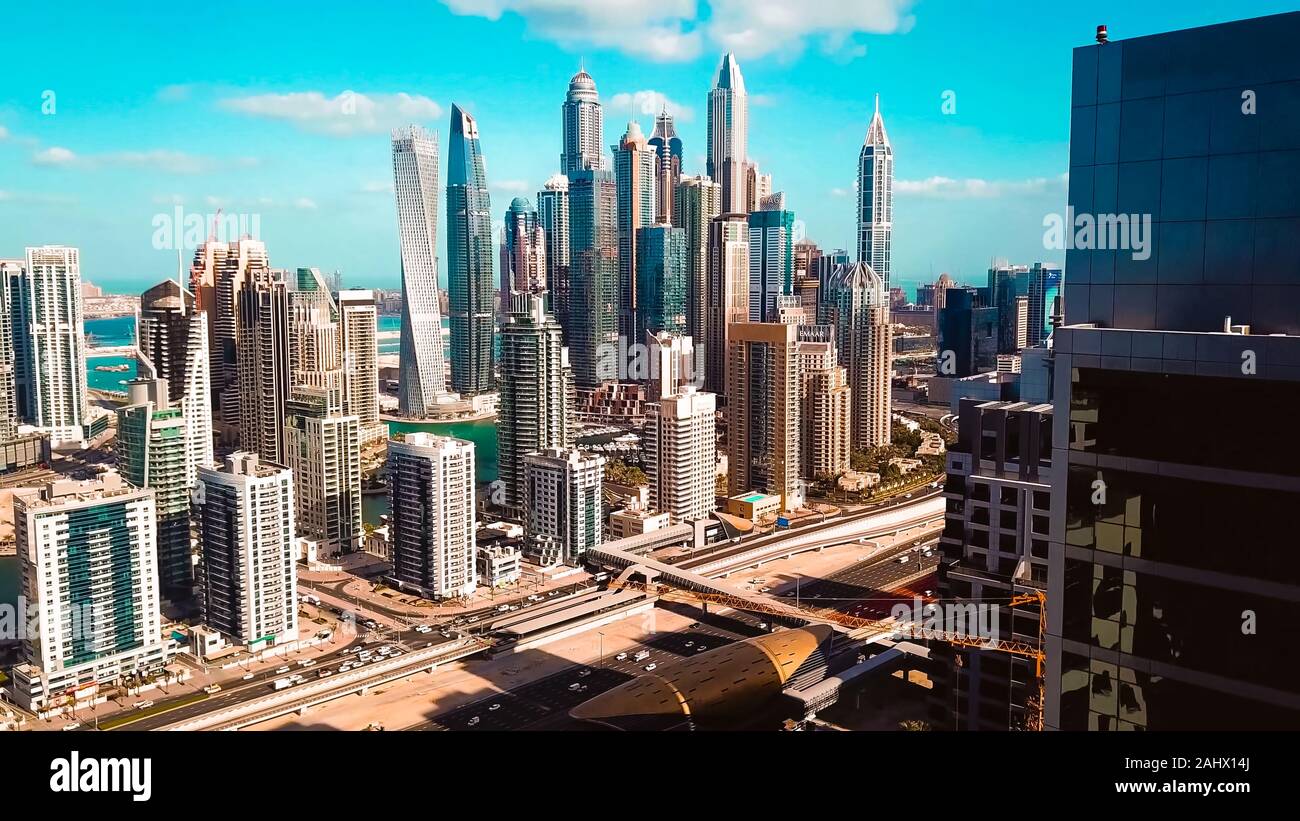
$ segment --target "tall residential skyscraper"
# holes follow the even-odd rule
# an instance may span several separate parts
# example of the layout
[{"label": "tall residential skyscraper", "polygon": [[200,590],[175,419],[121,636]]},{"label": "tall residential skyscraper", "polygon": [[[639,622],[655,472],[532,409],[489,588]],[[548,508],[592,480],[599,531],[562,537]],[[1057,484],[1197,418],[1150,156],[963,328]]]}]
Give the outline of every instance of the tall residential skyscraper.
[{"label": "tall residential skyscraper", "polygon": [[289,466],[293,472],[296,521],[300,534],[317,541],[319,556],[330,557],[360,549],[363,537],[362,518],[360,428],[358,416],[344,414],[338,392],[330,387],[299,384],[293,388],[286,406],[286,440]]},{"label": "tall residential skyscraper", "polygon": [[[1146,245],[1100,251],[1074,247],[1066,251],[1065,324],[1054,332],[1053,478],[1048,545],[1045,728],[1065,730],[1248,730],[1300,726],[1300,682],[1290,661],[1300,609],[1293,512],[1300,503],[1300,438],[1283,433],[1300,390],[1300,284],[1296,278],[1294,217],[1300,216],[1296,174],[1300,131],[1292,96],[1300,83],[1300,12],[1074,48],[1068,201],[1077,214],[1147,214]],[[1107,193],[1100,183],[1114,173],[1119,183]],[[1256,107],[1243,111],[1245,89]]]},{"label": "tall residential skyscraper", "polygon": [[198,466],[213,463],[212,419],[209,358],[208,315],[198,309],[195,297],[175,280],[165,280],[142,294],[137,329],[137,347],[140,358],[146,361],[150,372],[157,378],[166,380],[168,405],[179,408],[185,418],[186,458],[186,486],[193,487]]},{"label": "tall residential skyscraper", "polygon": [[436,135],[416,125],[395,129],[391,135],[394,175],[394,183],[401,251],[402,303],[400,342],[399,412],[407,416],[426,417],[446,389],[441,317],[437,281],[436,231],[439,188],[438,165],[439,155]]},{"label": "tall residential skyscraper", "polygon": [[538,293],[547,290],[546,267],[547,269],[545,232],[539,223],[538,213],[525,197],[515,197],[506,213],[500,252],[500,275],[501,279],[500,308],[503,315],[510,313],[510,292],[527,293]]},{"label": "tall residential skyscraper", "polygon": [[745,210],[752,213],[763,208],[763,201],[773,194],[772,178],[771,174],[762,174],[756,162],[750,160],[745,162],[745,187],[746,193]]},{"label": "tall residential skyscraper", "polygon": [[650,488],[650,505],[656,511],[668,513],[673,524],[708,517],[715,510],[717,464],[716,415],[716,395],[687,386],[680,391],[661,397],[647,408],[647,420],[644,438],[645,450],[644,465]]},{"label": "tall residential skyscraper", "polygon": [[194,497],[201,548],[200,574],[203,620],[206,625],[254,651],[298,640],[297,561],[293,476],[288,468],[260,461],[255,453],[237,452],[229,456],[222,467],[201,467]]},{"label": "tall residential skyscraper", "polygon": [[602,493],[605,457],[575,449],[552,448],[523,457],[525,492],[525,533],[530,548],[544,565],[563,563],[577,566],[584,552],[601,544],[604,530],[603,499]]},{"label": "tall residential skyscraper", "polygon": [[653,334],[664,331],[674,334],[688,334],[686,313],[687,269],[687,254],[685,231],[662,224],[639,229],[636,238],[638,272],[636,280],[639,291],[634,329],[636,336],[628,338],[639,340],[648,333]]},{"label": "tall residential skyscraper", "polygon": [[879,110],[879,95],[875,96],[875,110],[860,152],[858,168],[858,261],[867,263],[883,279],[887,292],[890,282],[891,262],[893,183],[893,151]]},{"label": "tall residential skyscraper", "polygon": [[362,444],[366,444],[386,436],[387,426],[379,419],[378,386],[378,349],[377,330],[378,314],[376,292],[369,290],[346,290],[338,292],[338,309],[341,315],[340,323],[345,385],[344,413],[357,416]]},{"label": "tall residential skyscraper", "polygon": [[800,433],[801,421],[797,324],[739,322],[731,325],[727,367],[727,395],[729,494],[757,491],[782,496],[782,510],[793,510],[802,504],[800,481]]},{"label": "tall residential skyscraper", "polygon": [[390,528],[394,580],[404,589],[411,588],[428,597],[437,599],[470,596],[476,587],[476,531],[474,445],[467,441],[415,431],[388,443],[387,468],[389,478]]},{"label": "tall residential skyscraper", "polygon": [[999,264],[988,268],[988,283],[989,305],[996,308],[998,312],[998,354],[1016,354],[1024,345],[1019,345],[1018,332],[1020,328],[1018,323],[1017,302],[1019,298],[1028,296],[1030,281],[1029,267],[1022,265]]},{"label": "tall residential skyscraper", "polygon": [[603,168],[603,113],[595,83],[591,76],[580,66],[580,71],[571,78],[562,111],[563,119],[563,143],[560,161],[560,169],[563,174],[586,170],[598,170]]},{"label": "tall residential skyscraper", "polygon": [[21,317],[19,312],[22,276],[24,260],[0,260],[0,442],[7,441],[16,435],[21,418],[21,405],[18,396],[18,371],[26,368],[25,358],[26,339],[21,327]]},{"label": "tall residential skyscraper", "polygon": [[649,141],[650,146],[658,156],[655,199],[656,205],[655,222],[673,224],[681,227],[674,216],[676,207],[675,193],[680,180],[683,150],[682,142],[676,133],[672,114],[667,113],[666,108],[656,117],[655,126]]},{"label": "tall residential skyscraper", "polygon": [[492,239],[490,204],[476,120],[454,103],[451,112],[451,133],[448,150],[447,205],[447,240],[452,389],[465,397],[493,391],[494,386],[493,363],[493,334]]},{"label": "tall residential skyscraper", "polygon": [[1060,293],[1062,274],[1061,268],[1056,265],[1037,262],[1029,268],[1028,299],[1028,332],[1026,346],[1035,347],[1048,338],[1051,332],[1050,320],[1055,300]]},{"label": "tall residential skyscraper", "polygon": [[729,53],[723,56],[713,89],[708,94],[708,136],[706,173],[711,179],[720,183],[722,188],[721,213],[744,212],[748,200],[746,185],[747,137],[747,95],[741,71],[734,55]]},{"label": "tall residential skyscraper", "polygon": [[37,619],[37,631],[20,644],[21,662],[11,670],[12,691],[21,707],[35,711],[74,706],[74,699],[97,695],[129,674],[158,674],[169,660],[160,609],[154,490],[130,488],[112,471],[90,481],[58,480],[39,489],[25,487],[14,492],[14,527],[21,583],[20,592],[27,602],[27,613]]},{"label": "tall residential skyscraper", "polygon": [[798,328],[801,418],[801,470],[804,477],[835,477],[850,469],[853,394],[850,388],[847,370],[838,364],[834,327],[808,324]]},{"label": "tall residential skyscraper", "polygon": [[227,243],[213,238],[196,248],[190,271],[190,291],[194,296],[197,309],[207,315],[209,346],[208,361],[214,428],[225,442],[239,442],[240,406],[238,346],[238,329],[240,318],[239,300],[249,281],[260,281],[268,277],[269,263],[264,242],[247,238]]},{"label": "tall residential skyscraper", "polygon": [[555,174],[546,181],[542,191],[538,192],[538,222],[544,234],[545,283],[551,297],[551,311],[564,328],[565,342],[569,343],[570,301],[570,243],[568,178],[562,174]]},{"label": "tall residential skyscraper", "polygon": [[708,258],[709,264],[708,293],[706,301],[708,316],[706,332],[707,346],[705,353],[707,389],[725,397],[728,389],[727,366],[731,330],[735,323],[748,321],[749,313],[750,242],[748,215],[739,213],[722,214],[710,221]]},{"label": "tall residential skyscraper", "polygon": [[[694,338],[698,366],[705,369],[708,358],[708,288],[709,266],[709,234],[711,221],[721,213],[721,186],[704,176],[682,177],[675,187],[672,224],[685,232],[687,262],[686,273],[686,303],[687,333]],[[724,351],[718,351],[716,356],[725,357]]]},{"label": "tall residential skyscraper", "polygon": [[853,394],[852,446],[859,451],[890,444],[892,328],[890,319],[888,295],[882,279],[866,263],[858,262],[842,268],[832,280],[831,297],[839,360],[845,364]]},{"label": "tall residential skyscraper", "polygon": [[570,284],[569,317],[566,323],[575,379],[579,386],[592,387],[617,378],[618,370],[615,354],[618,347],[619,325],[619,264],[617,238],[617,195],[614,175],[608,171],[586,170],[571,172],[569,176]]},{"label": "tall residential skyscraper", "polygon": [[64,246],[27,247],[19,302],[23,348],[28,364],[18,373],[25,380],[18,393],[26,399],[25,416],[38,428],[50,433],[51,445],[83,442],[87,409],[87,383],[79,253],[78,249]]},{"label": "tall residential skyscraper", "polygon": [[749,214],[749,246],[748,318],[752,322],[776,321],[775,311],[778,296],[792,294],[794,262],[794,212],[785,210],[783,194],[766,200],[767,207]]},{"label": "tall residential skyscraper", "polygon": [[263,461],[287,465],[284,436],[285,428],[285,406],[293,381],[290,347],[289,286],[282,271],[267,272],[246,281],[239,297],[238,345],[239,441],[241,450],[256,453]]},{"label": "tall residential skyscraper", "polygon": [[553,447],[567,447],[570,443],[571,410],[568,393],[573,378],[568,363],[568,350],[564,348],[560,325],[546,309],[543,294],[515,293],[506,322],[502,327],[499,420],[497,427],[499,476],[504,486],[504,507],[517,513],[523,511],[525,490],[522,458],[527,454]]},{"label": "tall residential skyscraper", "polygon": [[[191,492],[197,479],[197,465],[189,461],[188,421],[181,404],[173,405],[168,395],[169,384],[166,380],[143,376],[128,383],[128,404],[117,410],[117,452],[122,476],[134,486],[155,491],[157,567],[163,596],[175,600],[186,600],[193,594],[194,575],[190,528]],[[206,466],[211,464],[210,460],[199,464]]]},{"label": "tall residential skyscraper", "polygon": [[654,223],[658,160],[658,156],[645,139],[638,124],[634,120],[629,122],[625,133],[618,144],[613,146],[614,170],[617,187],[619,288],[620,293],[619,334],[631,342],[639,340],[641,336],[636,327],[640,289],[637,283],[639,268],[637,261],[638,232]]}]

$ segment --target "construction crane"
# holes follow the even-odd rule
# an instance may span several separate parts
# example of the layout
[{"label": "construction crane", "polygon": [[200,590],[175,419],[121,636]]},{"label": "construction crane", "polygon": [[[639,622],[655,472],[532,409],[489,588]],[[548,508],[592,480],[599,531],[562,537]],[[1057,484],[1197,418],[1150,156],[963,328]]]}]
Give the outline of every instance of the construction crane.
[{"label": "construction crane", "polygon": [[1005,603],[1010,607],[1037,603],[1039,611],[1038,643],[982,638],[949,631],[920,628],[913,623],[901,622],[895,618],[877,619],[856,616],[827,608],[812,608],[721,593],[696,591],[667,585],[615,580],[610,588],[636,589],[669,601],[710,604],[769,615],[833,623],[857,632],[901,633],[920,632],[920,638],[973,649],[1008,653],[1034,660],[1037,685],[1037,700],[1032,706],[1029,729],[1041,730],[1043,725],[1042,713],[1045,693],[1043,643],[1046,630],[1046,595],[1037,590],[1012,595]]}]

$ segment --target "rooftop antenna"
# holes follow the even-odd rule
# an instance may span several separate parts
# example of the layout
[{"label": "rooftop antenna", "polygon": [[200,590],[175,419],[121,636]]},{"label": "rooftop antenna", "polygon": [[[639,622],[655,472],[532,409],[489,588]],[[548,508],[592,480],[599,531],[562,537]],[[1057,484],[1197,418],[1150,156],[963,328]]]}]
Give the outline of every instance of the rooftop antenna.
[{"label": "rooftop antenna", "polygon": [[1108,42],[1108,33],[1106,25],[1098,25],[1096,29],[1096,41],[1100,44],[1104,44]]},{"label": "rooftop antenna", "polygon": [[217,227],[219,223],[223,208],[219,207],[214,215],[210,230],[209,241],[215,243],[217,240]]}]

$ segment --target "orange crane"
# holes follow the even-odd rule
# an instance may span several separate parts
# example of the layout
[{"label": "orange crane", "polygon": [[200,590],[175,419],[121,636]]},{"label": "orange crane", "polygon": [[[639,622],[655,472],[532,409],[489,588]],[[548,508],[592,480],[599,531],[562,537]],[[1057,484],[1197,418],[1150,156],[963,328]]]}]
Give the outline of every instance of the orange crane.
[{"label": "orange crane", "polygon": [[[877,619],[855,616],[827,608],[813,608],[719,593],[706,593],[667,585],[615,580],[610,588],[637,589],[664,599],[717,605],[745,611],[834,623],[855,630],[877,630],[882,633],[908,632],[910,628],[894,619]],[[1044,674],[1045,658],[1043,643],[1046,630],[1046,596],[1041,590],[1014,594],[1006,603],[1009,607],[1037,603],[1039,611],[1038,645],[1025,642],[996,639],[990,640],[954,632],[925,629],[922,638],[974,649],[1002,652],[1033,659],[1038,690],[1036,704],[1031,705],[1030,729],[1041,730],[1045,689]]]}]

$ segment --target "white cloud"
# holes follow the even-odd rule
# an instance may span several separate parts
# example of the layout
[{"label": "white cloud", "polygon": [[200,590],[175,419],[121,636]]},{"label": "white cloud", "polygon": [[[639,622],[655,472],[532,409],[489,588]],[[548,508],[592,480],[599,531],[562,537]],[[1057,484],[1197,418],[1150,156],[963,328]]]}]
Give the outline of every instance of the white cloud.
[{"label": "white cloud", "polygon": [[4,126],[0,126],[0,140],[7,139],[9,135],[9,131]]},{"label": "white cloud", "polygon": [[295,200],[293,204],[296,209],[303,210],[317,210],[317,205],[314,200],[306,197],[300,197]]},{"label": "white cloud", "polygon": [[68,166],[78,161],[78,156],[71,150],[58,146],[55,146],[39,151],[33,155],[33,162],[38,165],[49,166]]},{"label": "white cloud", "polygon": [[933,176],[923,180],[895,180],[894,187],[896,192],[903,195],[940,199],[991,199],[1005,196],[1024,195],[1064,191],[1067,177],[1063,174],[1055,177],[1040,177],[1021,180],[986,180],[978,178],[955,179],[942,176]]},{"label": "white cloud", "polygon": [[[509,12],[524,18],[530,32],[568,47],[587,45],[616,48],[633,55],[663,61],[691,60],[700,54],[707,38],[711,46],[749,58],[776,52],[798,52],[809,37],[820,40],[822,50],[841,59],[853,59],[865,53],[865,46],[854,38],[860,34],[886,34],[909,30],[914,20],[908,11],[914,0],[818,0],[809,3],[792,0],[711,0],[706,4],[692,0],[442,0],[453,13],[497,20]],[[707,4],[708,15],[701,13]]]},{"label": "white cloud", "polygon": [[331,98],[319,91],[297,92],[278,94],[273,93],[224,99],[218,104],[224,109],[250,116],[289,122],[304,131],[339,136],[381,133],[401,124],[436,119],[442,114],[442,108],[428,97],[404,93],[368,95],[348,90]]},{"label": "white cloud", "polygon": [[28,205],[73,205],[77,203],[77,199],[73,196],[61,194],[55,194],[44,192],[34,193],[0,190],[0,202],[10,202]]},{"label": "white cloud", "polygon": [[393,183],[390,181],[367,181],[360,184],[360,191],[363,193],[393,193]]},{"label": "white cloud", "polygon": [[527,181],[519,180],[498,180],[489,182],[490,189],[504,192],[517,194],[528,193],[532,190]]},{"label": "white cloud", "polygon": [[622,112],[631,111],[637,115],[648,116],[656,116],[665,109],[679,122],[691,122],[694,118],[694,112],[692,108],[677,102],[661,92],[652,90],[642,90],[634,92],[621,92],[611,96],[605,106],[606,111],[611,117],[619,118]]},{"label": "white cloud", "polygon": [[832,188],[830,192],[832,196],[839,197],[846,197],[851,193],[848,189],[836,187],[837,188]]},{"label": "white cloud", "polygon": [[192,90],[192,86],[183,84],[172,84],[160,88],[156,93],[156,99],[161,102],[173,103],[185,101],[190,97]]},{"label": "white cloud", "polygon": [[659,61],[688,60],[698,56],[703,46],[701,34],[694,26],[698,12],[696,0],[443,0],[452,13],[498,20],[506,13],[517,14],[525,19],[530,32],[568,47],[587,45],[616,48],[633,55]]}]

